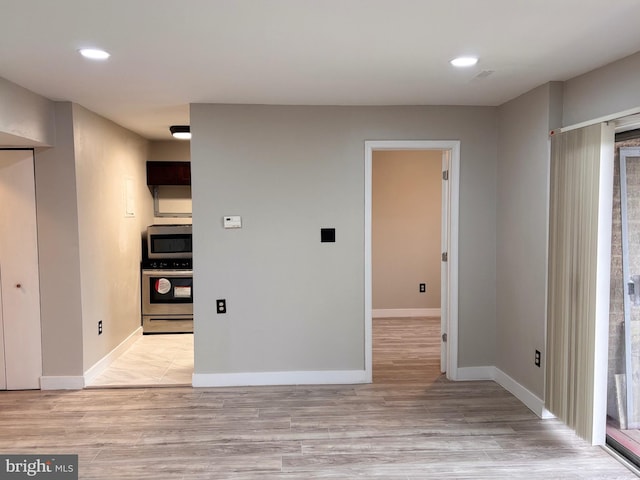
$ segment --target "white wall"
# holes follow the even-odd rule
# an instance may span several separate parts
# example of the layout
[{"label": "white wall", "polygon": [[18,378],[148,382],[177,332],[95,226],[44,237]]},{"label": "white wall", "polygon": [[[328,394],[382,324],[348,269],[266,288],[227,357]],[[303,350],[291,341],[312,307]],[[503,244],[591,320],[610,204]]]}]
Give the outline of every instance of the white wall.
[{"label": "white wall", "polygon": [[[549,131],[560,124],[559,111],[551,106],[561,103],[561,84],[554,83],[541,86],[501,106],[498,111],[498,118],[497,229],[497,281],[496,366],[540,398],[544,398],[544,362],[546,350],[546,308],[549,166]],[[534,365],[535,349],[541,351],[543,363],[540,368]]]},{"label": "white wall", "polygon": [[[194,214],[195,374],[311,370],[364,370],[364,140],[461,140],[459,366],[493,365],[495,344],[495,212],[496,108],[486,107],[291,107],[194,104],[191,108],[191,142]],[[242,215],[243,229],[223,230],[223,215]],[[320,228],[336,227],[336,244],[320,244]],[[222,315],[215,314],[215,299],[226,298],[229,313]]]},{"label": "white wall", "polygon": [[4,79],[0,77],[0,146],[36,146],[53,145],[55,137],[54,114],[54,102],[49,100]]},{"label": "white wall", "polygon": [[[152,218],[151,196],[146,184],[146,163],[149,143],[137,135],[75,104],[73,110],[78,217],[83,329],[83,367],[85,371],[113,349],[140,326],[140,267],[142,234]],[[131,179],[135,217],[125,217],[125,182]],[[103,320],[103,334],[99,337],[97,326],[99,320]]]}]

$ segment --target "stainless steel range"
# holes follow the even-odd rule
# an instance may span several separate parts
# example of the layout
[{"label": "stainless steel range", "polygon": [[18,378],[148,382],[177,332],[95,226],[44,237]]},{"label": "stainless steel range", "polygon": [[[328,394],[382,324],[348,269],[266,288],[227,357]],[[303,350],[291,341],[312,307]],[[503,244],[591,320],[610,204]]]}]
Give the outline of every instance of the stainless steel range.
[{"label": "stainless steel range", "polygon": [[[144,258],[142,262],[141,279],[142,321],[143,333],[193,333],[193,280],[191,251],[190,226],[174,226],[178,241],[173,243],[180,244],[185,244],[185,227],[188,227],[188,234],[189,256],[185,256],[183,251],[175,258],[170,256],[171,252],[166,252],[164,257],[156,254],[153,258]],[[163,226],[163,241],[171,245],[171,226]],[[148,230],[148,239],[153,232],[158,232],[152,225]]]}]

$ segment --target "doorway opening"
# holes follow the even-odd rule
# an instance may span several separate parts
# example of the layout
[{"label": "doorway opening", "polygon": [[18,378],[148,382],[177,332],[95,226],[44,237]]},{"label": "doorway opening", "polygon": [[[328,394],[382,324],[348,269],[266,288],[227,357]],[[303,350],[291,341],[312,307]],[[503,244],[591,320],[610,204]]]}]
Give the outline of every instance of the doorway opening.
[{"label": "doorway opening", "polygon": [[[373,368],[374,330],[381,330],[388,341],[376,342],[375,349],[384,355],[383,350],[407,348],[408,364],[399,359],[395,371],[392,367],[386,376],[386,380],[413,362],[411,348],[431,352],[431,356],[421,358],[418,362],[427,371],[434,368],[446,373],[447,378],[455,380],[457,376],[457,274],[459,163],[459,141],[366,141],[365,146],[365,370],[368,382],[373,382]],[[393,226],[411,221],[412,214],[393,210],[403,207],[393,206],[381,216],[393,217],[381,234],[390,238],[391,260],[380,260],[380,255],[376,255],[376,281],[374,287],[373,239],[373,196],[374,154],[384,157],[389,155],[408,158],[420,153],[439,159],[436,180],[441,186],[438,193],[441,199],[439,211],[436,215],[440,229],[431,227],[430,241],[435,242],[435,272],[432,264],[431,271],[409,268],[390,268],[385,273],[385,265],[393,263],[393,249],[401,249],[404,264],[410,264],[412,256],[415,262],[418,255],[429,250],[425,237],[418,238],[415,246],[407,249],[406,245],[393,247],[393,237],[402,236],[402,232]],[[439,299],[428,299],[428,292],[440,286]],[[422,296],[424,303],[417,300],[416,307],[411,307],[412,295],[414,302]],[[412,328],[420,328],[420,335],[412,335]],[[430,280],[419,280],[430,273]],[[431,245],[431,257],[434,256],[434,245]],[[404,295],[411,288],[414,294]],[[381,245],[380,251],[390,248]],[[375,328],[373,317],[378,317]],[[374,306],[374,288],[377,293]],[[408,343],[403,346],[403,336]],[[410,198],[406,202],[418,201]],[[407,322],[407,317],[415,319]],[[408,166],[410,162],[402,164]]]},{"label": "doorway opening", "polygon": [[372,277],[373,327],[373,383],[383,383],[432,381],[441,375],[440,357],[440,317],[441,285],[440,281],[442,209],[442,150],[382,150],[373,152],[372,177]]}]

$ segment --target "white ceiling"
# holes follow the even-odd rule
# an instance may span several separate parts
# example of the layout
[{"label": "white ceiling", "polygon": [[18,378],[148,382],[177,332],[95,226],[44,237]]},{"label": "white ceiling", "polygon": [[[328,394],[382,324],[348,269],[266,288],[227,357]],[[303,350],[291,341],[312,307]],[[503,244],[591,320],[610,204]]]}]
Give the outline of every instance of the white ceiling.
[{"label": "white ceiling", "polygon": [[[547,81],[565,80],[640,50],[640,0],[89,0],[0,0],[0,76],[49,98],[76,102],[150,139],[169,139],[168,125],[189,123],[189,103],[234,103],[336,105],[498,105]],[[79,56],[77,48],[97,45],[113,54],[107,62],[91,62]],[[461,53],[480,56],[479,65],[465,70],[453,69],[448,61]],[[493,71],[483,78],[477,74]]]}]

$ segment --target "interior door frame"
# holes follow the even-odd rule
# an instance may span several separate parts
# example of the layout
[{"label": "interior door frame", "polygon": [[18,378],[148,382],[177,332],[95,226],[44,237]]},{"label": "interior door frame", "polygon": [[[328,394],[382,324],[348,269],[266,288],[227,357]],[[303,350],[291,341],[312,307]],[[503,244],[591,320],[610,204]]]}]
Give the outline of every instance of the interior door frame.
[{"label": "interior door frame", "polygon": [[443,202],[442,208],[443,224],[447,223],[449,227],[446,237],[443,235],[442,253],[447,252],[447,261],[441,262],[441,278],[447,277],[448,281],[441,286],[441,312],[446,318],[442,318],[442,325],[446,326],[447,342],[441,342],[442,348],[446,349],[446,377],[451,380],[458,380],[458,273],[459,197],[460,141],[418,140],[411,141],[403,140],[378,140],[374,141],[365,141],[365,215],[364,222],[365,230],[364,287],[365,378],[370,384],[373,378],[372,297],[372,168],[373,152],[381,150],[437,150],[446,152],[449,157],[448,181],[448,202]]}]

